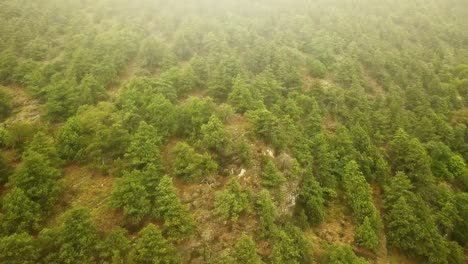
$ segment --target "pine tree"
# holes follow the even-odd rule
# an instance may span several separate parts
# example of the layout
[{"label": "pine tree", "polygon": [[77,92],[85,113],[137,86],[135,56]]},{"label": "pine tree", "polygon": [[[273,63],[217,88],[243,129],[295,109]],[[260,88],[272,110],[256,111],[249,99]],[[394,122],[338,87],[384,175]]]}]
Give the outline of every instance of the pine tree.
[{"label": "pine tree", "polygon": [[118,227],[110,232],[104,240],[100,241],[97,247],[99,252],[99,256],[101,260],[106,261],[110,263],[115,263],[115,259],[124,259],[130,248],[130,242],[127,237],[128,233],[128,230]]},{"label": "pine tree", "polygon": [[387,227],[389,231],[387,234],[387,238],[390,245],[406,250],[414,250],[417,246],[416,239],[419,235],[421,231],[420,223],[416,216],[414,211],[408,203],[405,197],[400,197],[392,207],[388,213]]},{"label": "pine tree", "polygon": [[84,263],[94,259],[94,252],[97,241],[97,231],[88,209],[82,208],[73,208],[66,214],[64,223],[60,230],[60,237],[59,237],[61,246],[60,251],[60,257],[63,263],[74,263],[79,262]]},{"label": "pine tree", "polygon": [[259,217],[258,228],[260,235],[260,237],[264,238],[268,238],[274,235],[277,228],[275,222],[278,214],[276,206],[273,201],[269,191],[264,189],[260,193],[258,198],[257,205],[257,213]]},{"label": "pine tree", "polygon": [[238,76],[234,80],[234,82],[232,90],[228,97],[228,102],[235,108],[238,113],[242,114],[249,110],[253,110],[255,107],[255,103],[251,92],[252,88],[247,85],[245,81],[242,77]]},{"label": "pine tree", "polygon": [[363,223],[358,226],[357,230],[355,235],[357,244],[365,247],[374,251],[378,250],[377,249],[378,243],[378,236],[373,228],[369,219],[370,218],[366,216],[364,219]]},{"label": "pine tree", "polygon": [[33,264],[38,263],[39,257],[39,247],[33,237],[25,233],[18,233],[0,238],[0,263],[19,264]]},{"label": "pine tree", "polygon": [[181,202],[177,194],[177,190],[174,185],[171,178],[168,176],[164,176],[161,180],[157,189],[157,214],[161,216],[164,221],[164,232],[170,240],[178,241],[190,237],[195,230],[195,222],[185,206]]},{"label": "pine tree", "polygon": [[345,191],[346,196],[350,206],[352,208],[353,212],[359,223],[362,223],[366,216],[370,218],[373,228],[376,229],[378,225],[377,220],[377,211],[373,203],[372,196],[372,192],[370,187],[355,161],[350,161],[346,166],[344,170],[345,172],[343,180],[343,184]]},{"label": "pine tree", "polygon": [[259,264],[263,263],[260,257],[258,255],[257,256],[255,243],[250,236],[244,235],[242,235],[240,239],[237,242],[234,248],[234,258],[236,259],[237,263],[242,263]]},{"label": "pine tree", "polygon": [[60,157],[65,160],[70,161],[82,161],[85,157],[85,149],[87,145],[86,130],[82,123],[75,117],[70,117],[64,125],[60,130],[57,140],[57,150]]},{"label": "pine tree", "polygon": [[0,86],[0,121],[2,121],[10,115],[12,110],[11,97],[11,96],[4,88]]},{"label": "pine tree", "polygon": [[61,176],[61,172],[51,165],[47,157],[33,151],[29,151],[23,158],[15,173],[11,176],[10,185],[22,189],[30,200],[37,203],[45,210],[49,210],[58,197],[58,195],[62,188],[59,180]]},{"label": "pine tree", "polygon": [[[0,185],[2,185],[6,183],[7,182],[12,170],[6,159],[0,153]],[[0,132],[0,146],[1,144],[1,130]]]},{"label": "pine tree", "polygon": [[143,169],[147,166],[151,164],[157,165],[161,164],[160,149],[161,143],[161,139],[158,135],[156,130],[150,125],[144,122],[141,122],[135,134],[131,137],[131,141],[125,157],[129,159],[130,163],[131,169]]},{"label": "pine tree", "polygon": [[0,217],[1,221],[1,225],[2,233],[7,234],[20,233],[24,232],[28,233],[38,228],[41,217],[40,213],[40,206],[28,198],[23,190],[15,187],[11,191],[7,193],[3,199],[2,210],[4,214]]},{"label": "pine tree", "polygon": [[328,251],[327,257],[328,259],[328,263],[333,264],[364,264],[369,263],[362,258],[358,257],[357,257],[351,248],[352,247],[346,246],[331,246],[329,250]]},{"label": "pine tree", "polygon": [[267,160],[263,168],[261,178],[262,176],[262,184],[264,187],[271,188],[279,188],[285,181],[284,175],[277,169],[275,164],[274,163],[271,159],[267,159]]},{"label": "pine tree", "polygon": [[125,219],[128,224],[135,225],[140,223],[146,215],[147,216],[150,212],[151,206],[145,186],[142,184],[141,173],[138,171],[134,171],[127,174],[117,182],[116,186],[112,192],[110,203],[111,207],[117,209],[122,209]]},{"label": "pine tree", "polygon": [[139,236],[135,242],[135,246],[133,250],[134,259],[135,263],[148,264],[171,264],[182,263],[177,255],[175,247],[163,237],[160,230],[153,224],[149,224],[139,232]]},{"label": "pine tree", "polygon": [[211,158],[208,154],[200,154],[195,151],[191,146],[184,142],[179,142],[174,148],[172,152],[174,156],[173,164],[174,170],[174,174],[182,179],[187,182],[194,182],[199,181],[203,178],[213,173],[217,170],[217,165]]},{"label": "pine tree", "polygon": [[250,197],[249,193],[240,186],[239,182],[235,180],[231,180],[224,191],[216,193],[215,202],[215,211],[222,219],[234,222],[236,222],[241,214],[246,212],[249,210],[250,202]]},{"label": "pine tree", "polygon": [[415,138],[411,138],[404,130],[400,129],[396,133],[390,144],[390,157],[392,162],[392,166],[395,171],[400,171],[405,172],[415,185],[423,187],[430,185],[433,180],[431,169],[431,160],[421,143]]},{"label": "pine tree", "polygon": [[38,153],[47,157],[52,164],[59,165],[60,160],[59,159],[57,150],[55,146],[53,138],[47,135],[43,132],[39,132],[34,135],[34,136],[32,140],[28,145],[26,151],[26,153],[30,151],[32,151]]},{"label": "pine tree", "polygon": [[299,193],[297,204],[298,207],[302,208],[307,218],[307,222],[311,225],[315,226],[321,224],[325,219],[325,212],[323,195],[322,188],[315,179],[311,173],[307,173],[304,177]]},{"label": "pine tree", "polygon": [[228,143],[228,134],[224,127],[222,122],[213,114],[208,122],[208,123],[201,126],[201,145],[209,149],[219,152],[225,148]]}]

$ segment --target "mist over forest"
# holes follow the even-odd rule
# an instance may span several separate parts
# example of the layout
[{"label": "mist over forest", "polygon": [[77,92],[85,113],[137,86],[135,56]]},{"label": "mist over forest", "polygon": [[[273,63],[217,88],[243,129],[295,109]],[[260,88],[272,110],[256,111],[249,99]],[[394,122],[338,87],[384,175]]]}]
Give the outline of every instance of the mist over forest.
[{"label": "mist over forest", "polygon": [[468,2],[464,0],[136,0],[0,0],[0,263],[11,264],[94,264],[309,264],[313,263],[352,264],[376,263],[381,264],[467,264],[468,260]]}]

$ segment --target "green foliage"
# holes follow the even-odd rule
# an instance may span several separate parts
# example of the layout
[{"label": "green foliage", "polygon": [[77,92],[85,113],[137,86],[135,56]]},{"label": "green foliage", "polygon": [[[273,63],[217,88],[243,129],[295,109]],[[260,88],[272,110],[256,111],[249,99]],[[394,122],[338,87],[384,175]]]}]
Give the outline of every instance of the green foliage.
[{"label": "green foliage", "polygon": [[244,188],[243,189],[237,180],[231,180],[228,184],[225,190],[217,192],[215,200],[215,211],[222,219],[227,221],[236,222],[241,214],[248,212],[250,209],[250,195],[249,191]]},{"label": "green foliage", "polygon": [[284,175],[278,170],[275,164],[272,160],[267,158],[267,159],[263,168],[261,176],[262,180],[262,184],[264,187],[271,188],[279,188],[285,181]]},{"label": "green foliage", "polygon": [[0,84],[6,85],[11,83],[14,69],[17,64],[17,58],[13,49],[4,49],[0,54]]},{"label": "green foliage", "polygon": [[201,154],[197,153],[191,146],[184,142],[179,142],[172,151],[172,155],[174,156],[173,165],[174,171],[174,175],[181,177],[184,181],[189,182],[196,182],[201,181],[205,177],[215,173],[217,169],[217,165],[211,158],[208,153]]},{"label": "green foliage", "polygon": [[0,86],[0,121],[2,121],[10,115],[12,110],[11,96],[6,90],[6,89]]},{"label": "green foliage", "polygon": [[164,233],[167,235],[168,239],[176,241],[188,238],[195,232],[195,223],[187,208],[181,202],[177,194],[177,190],[174,185],[171,178],[168,176],[164,176],[159,183],[157,190],[157,213],[164,221]]},{"label": "green foliage", "polygon": [[340,264],[344,263],[351,264],[364,264],[368,262],[363,259],[364,258],[357,257],[351,248],[352,247],[346,246],[332,246],[328,249],[327,253],[328,263],[333,264]]},{"label": "green foliage", "polygon": [[196,137],[199,133],[202,125],[207,123],[212,115],[215,109],[215,105],[212,99],[208,97],[208,98],[189,97],[185,102],[178,110],[178,122],[179,134],[186,136]]},{"label": "green foliage", "polygon": [[76,207],[71,209],[65,214],[63,224],[57,228],[51,229],[44,229],[40,232],[38,240],[41,246],[43,258],[42,261],[49,263],[89,263],[95,260],[95,252],[98,239],[97,231],[88,209]]},{"label": "green foliage", "polygon": [[21,162],[13,175],[11,175],[9,185],[22,189],[28,198],[32,201],[40,205],[41,209],[45,211],[50,210],[58,197],[58,196],[62,189],[62,186],[60,181],[61,175],[60,171],[52,165],[47,157],[33,151],[28,151],[23,157],[22,162]]},{"label": "green foliage", "polygon": [[261,238],[269,238],[273,236],[276,232],[277,228],[275,222],[278,216],[278,212],[275,204],[273,201],[269,191],[264,189],[260,193],[258,199],[256,203],[257,212],[258,218],[259,216],[258,229]]},{"label": "green foliage", "polygon": [[25,152],[27,153],[32,151],[42,155],[48,158],[51,163],[56,166],[59,165],[60,161],[58,154],[58,152],[55,146],[54,139],[46,134],[46,133],[40,131],[36,133],[32,139],[33,140],[29,143]]},{"label": "green foliage", "polygon": [[312,59],[308,61],[308,69],[311,76],[318,78],[324,78],[327,70],[325,65],[319,60],[315,59]]},{"label": "green foliage", "polygon": [[206,148],[219,152],[223,151],[229,142],[229,136],[221,121],[214,115],[212,115],[208,123],[201,126],[201,139],[200,144]]},{"label": "green foliage", "polygon": [[130,169],[143,169],[148,166],[152,164],[160,167],[161,162],[160,151],[161,144],[161,140],[156,131],[152,126],[144,122],[141,122],[136,132],[131,138],[130,144],[128,149],[125,155],[125,157],[129,159],[130,165]]},{"label": "green foliage", "polygon": [[366,216],[364,219],[363,223],[359,225],[356,231],[356,240],[357,244],[373,250],[374,252],[375,250],[376,252],[379,241],[378,237],[369,219],[370,218]]},{"label": "green foliage", "polygon": [[285,230],[281,230],[278,234],[277,240],[273,247],[271,263],[277,264],[294,263],[313,263],[315,262],[310,251],[311,246],[304,236],[302,232],[297,228],[293,226],[287,226]]},{"label": "green foliage", "polygon": [[138,237],[135,242],[135,245],[132,250],[133,258],[136,263],[148,264],[159,263],[163,264],[182,263],[176,253],[175,247],[171,243],[165,239],[163,237],[160,230],[153,224],[149,224],[139,232]]},{"label": "green foliage", "polygon": [[233,87],[231,92],[228,97],[228,102],[235,108],[237,112],[242,114],[249,110],[255,109],[255,104],[254,99],[251,92],[252,89],[245,81],[241,76],[237,76],[233,82]]},{"label": "green foliage", "polygon": [[115,259],[124,259],[126,255],[130,249],[130,242],[127,237],[128,231],[122,228],[118,227],[113,230],[108,234],[106,238],[98,243],[97,248],[99,252],[99,257],[100,259],[109,263],[115,263]]},{"label": "green foliage", "polygon": [[11,166],[9,165],[7,160],[0,154],[0,184],[2,185],[6,183],[12,171]]},{"label": "green foliage", "polygon": [[309,225],[315,226],[321,224],[325,219],[325,213],[323,193],[322,188],[311,173],[304,174],[297,201],[297,212],[303,212],[305,215],[307,221]]},{"label": "green foliage", "polygon": [[78,119],[73,117],[68,120],[60,130],[57,139],[57,149],[59,154],[61,158],[70,161],[80,161],[84,159],[85,149],[87,144],[85,136],[85,130],[84,126],[80,123]]},{"label": "green foliage", "polygon": [[12,234],[13,235],[0,238],[0,263],[23,264],[31,264],[38,263],[39,255],[37,244],[33,237],[25,233]]},{"label": "green foliage", "polygon": [[28,233],[34,230],[38,229],[41,216],[40,206],[36,203],[30,200],[23,190],[18,188],[14,188],[9,192],[7,193],[3,199],[2,208],[3,215],[0,216],[1,222],[1,227],[2,233],[7,234],[20,233],[24,232]]},{"label": "green foliage", "polygon": [[359,226],[356,232],[356,239],[358,244],[365,246],[375,251],[378,243],[378,231],[380,228],[380,218],[372,200],[372,192],[370,186],[366,181],[356,162],[351,160],[346,166],[344,170],[343,186],[344,186],[346,197],[355,217],[356,217]]},{"label": "green foliage", "polygon": [[6,133],[4,140],[5,146],[19,150],[23,150],[23,149],[30,141],[33,137],[37,131],[38,125],[33,123],[25,122],[17,122],[8,127]]},{"label": "green foliage", "polygon": [[151,204],[148,198],[148,194],[146,189],[142,182],[140,172],[136,171],[133,171],[124,176],[117,182],[116,186],[112,192],[110,203],[111,208],[122,209],[125,219],[128,224],[135,225],[139,224],[143,219],[146,216],[150,213],[151,208]]},{"label": "green foliage", "polygon": [[239,263],[246,263],[259,264],[263,263],[263,262],[256,252],[256,247],[255,243],[250,236],[244,235],[242,235],[237,242],[234,248],[234,257],[238,264]]},{"label": "green foliage", "polygon": [[65,263],[91,262],[94,258],[95,248],[97,241],[97,232],[89,211],[84,208],[74,208],[67,212],[64,222],[60,229],[58,238],[60,242],[59,256],[60,262]]},{"label": "green foliage", "polygon": [[411,138],[404,130],[400,129],[396,133],[390,143],[390,157],[394,171],[400,171],[405,172],[412,181],[417,185],[426,186],[433,180],[430,165],[431,160],[430,158],[421,144],[416,138]]}]

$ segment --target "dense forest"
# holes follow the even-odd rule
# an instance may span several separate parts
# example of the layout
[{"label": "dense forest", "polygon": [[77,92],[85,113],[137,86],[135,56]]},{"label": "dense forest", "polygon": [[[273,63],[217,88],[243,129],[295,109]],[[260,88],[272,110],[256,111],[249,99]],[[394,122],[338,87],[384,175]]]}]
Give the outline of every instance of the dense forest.
[{"label": "dense forest", "polygon": [[219,264],[372,263],[422,263],[459,264],[468,262],[468,24],[468,0],[196,0],[0,0],[0,263],[165,263]]}]

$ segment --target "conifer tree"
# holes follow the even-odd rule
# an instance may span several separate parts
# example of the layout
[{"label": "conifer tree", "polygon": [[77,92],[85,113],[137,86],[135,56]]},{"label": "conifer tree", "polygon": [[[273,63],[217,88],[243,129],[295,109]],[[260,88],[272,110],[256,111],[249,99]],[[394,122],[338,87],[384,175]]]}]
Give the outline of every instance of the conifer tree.
[{"label": "conifer tree", "polygon": [[234,222],[236,222],[241,214],[246,212],[249,210],[250,202],[250,195],[246,190],[242,188],[238,181],[232,179],[228,184],[225,190],[216,193],[215,204],[215,211],[222,219]]},{"label": "conifer tree", "polygon": [[144,122],[141,122],[135,134],[131,137],[131,141],[125,157],[129,159],[130,165],[132,169],[143,169],[147,166],[151,164],[157,165],[161,164],[160,156],[160,152],[161,140],[155,129],[150,125]]},{"label": "conifer tree", "polygon": [[7,234],[20,233],[24,232],[28,233],[35,230],[39,227],[39,223],[41,219],[41,215],[40,206],[28,198],[23,190],[15,187],[11,191],[7,193],[3,199],[2,209],[3,215],[0,215],[2,233]]},{"label": "conifer tree", "polygon": [[32,236],[25,233],[16,233],[9,236],[5,236],[0,239],[0,263],[23,264],[34,264],[38,262],[40,256],[37,243]]},{"label": "conifer tree", "polygon": [[201,126],[201,145],[209,149],[219,152],[223,150],[226,146],[228,142],[228,134],[224,127],[222,122],[213,114],[208,122],[208,123]]},{"label": "conifer tree", "polygon": [[297,206],[301,208],[307,217],[307,221],[310,225],[315,226],[321,224],[325,219],[325,213],[323,193],[322,188],[315,179],[311,173],[307,173],[303,179],[302,185],[300,188],[297,204]]},{"label": "conifer tree", "polygon": [[234,258],[236,259],[237,263],[244,263],[259,264],[263,263],[260,257],[258,255],[257,256],[255,243],[250,236],[244,235],[242,235],[240,239],[237,242],[234,248]]},{"label": "conifer tree", "polygon": [[357,244],[363,246],[372,250],[375,251],[377,250],[378,242],[378,236],[374,230],[369,219],[370,218],[366,216],[364,219],[363,223],[358,226],[355,237],[356,237]]},{"label": "conifer tree", "polygon": [[171,178],[168,176],[164,176],[161,180],[157,189],[157,213],[164,221],[164,232],[170,240],[178,241],[189,237],[195,231],[195,222],[185,206],[181,202],[177,194],[177,190],[174,185]]},{"label": "conifer tree", "polygon": [[279,171],[274,163],[271,159],[267,159],[267,160],[263,168],[261,178],[262,176],[262,184],[264,187],[271,188],[279,188],[281,184],[285,182],[285,179],[283,174]]},{"label": "conifer tree", "polygon": [[213,173],[217,170],[217,165],[211,158],[207,153],[201,154],[197,153],[191,146],[184,142],[179,142],[174,148],[172,152],[174,156],[173,166],[175,175],[182,178],[185,182],[194,182],[198,181],[207,176]]},{"label": "conifer tree", "polygon": [[59,180],[61,176],[60,171],[50,164],[50,162],[47,157],[33,151],[29,151],[23,158],[15,173],[11,176],[10,185],[22,189],[30,200],[40,205],[43,210],[50,210],[53,204],[56,200],[62,188]]},{"label": "conifer tree", "polygon": [[140,223],[146,215],[150,214],[151,204],[148,198],[148,194],[145,187],[142,183],[141,174],[139,171],[134,171],[127,174],[117,182],[116,186],[112,192],[110,203],[111,207],[117,209],[122,209],[125,219],[128,224],[135,225]]},{"label": "conifer tree", "polygon": [[277,228],[275,222],[278,214],[276,206],[273,201],[269,191],[264,189],[260,193],[258,198],[257,205],[257,212],[259,219],[258,227],[260,235],[260,237],[264,238],[268,238],[275,234]]},{"label": "conifer tree", "polygon": [[168,241],[163,237],[160,230],[153,224],[149,224],[139,232],[139,235],[135,242],[135,246],[132,252],[135,263],[148,264],[176,264],[181,262],[178,256],[177,256],[175,247]]}]

